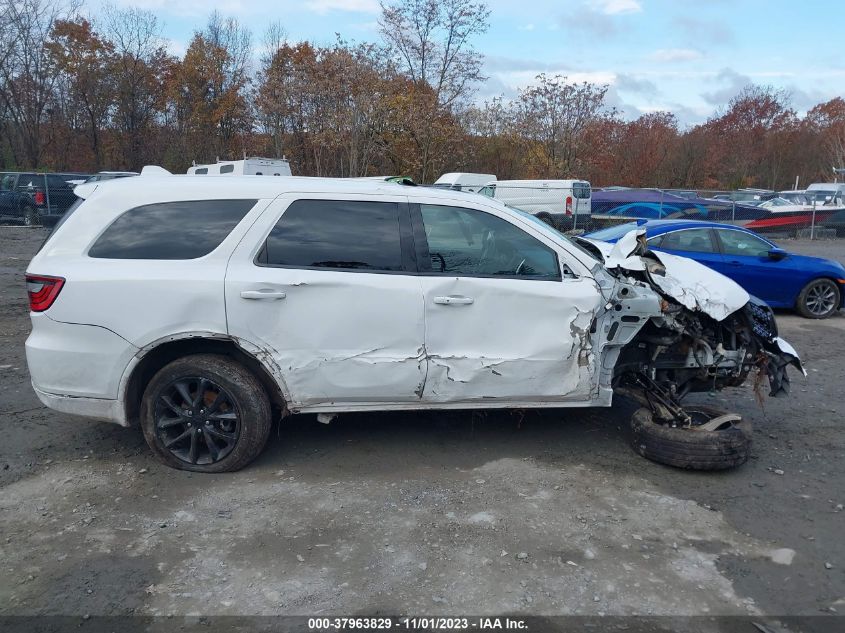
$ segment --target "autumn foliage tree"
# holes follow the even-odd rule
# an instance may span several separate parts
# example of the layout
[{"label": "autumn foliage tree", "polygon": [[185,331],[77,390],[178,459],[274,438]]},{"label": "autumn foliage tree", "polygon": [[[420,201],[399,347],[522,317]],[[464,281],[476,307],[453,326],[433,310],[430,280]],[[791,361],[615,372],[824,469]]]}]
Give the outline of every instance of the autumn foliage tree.
[{"label": "autumn foliage tree", "polygon": [[114,47],[110,42],[104,40],[94,31],[90,22],[84,19],[78,21],[58,20],[54,23],[50,38],[45,46],[62,78],[67,82],[66,91],[69,100],[65,105],[69,113],[78,112],[83,115],[85,135],[89,142],[94,169],[99,170],[103,165],[102,136],[101,130],[105,128],[109,112],[114,102],[115,87],[113,83]]},{"label": "autumn foliage tree", "polygon": [[596,186],[615,184],[636,187],[718,189],[752,186],[778,189],[831,178],[831,167],[845,167],[845,100],[839,96],[799,114],[787,92],[764,86],[748,86],[704,123],[682,129],[672,112],[650,112],[626,121],[609,103],[608,86],[574,82],[562,76],[539,75],[514,98],[499,97],[479,104],[476,90],[484,83],[483,57],[474,45],[489,27],[490,9],[482,0],[383,0],[377,42],[349,42],[338,35],[332,44],[287,40],[282,24],[270,24],[258,57],[249,31],[235,20],[213,13],[179,57],[169,52],[156,14],[142,9],[105,7],[87,16],[78,0],[0,0],[0,168],[61,170],[138,169],[151,162],[181,173],[192,163],[252,154],[288,157],[296,174],[330,176],[406,175],[428,183],[447,170],[493,173],[502,178],[587,178]]}]

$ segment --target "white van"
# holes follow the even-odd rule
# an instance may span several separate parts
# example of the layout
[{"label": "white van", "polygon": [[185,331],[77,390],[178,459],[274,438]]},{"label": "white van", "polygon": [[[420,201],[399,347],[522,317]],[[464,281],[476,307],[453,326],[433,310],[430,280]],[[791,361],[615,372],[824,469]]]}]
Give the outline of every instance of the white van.
[{"label": "white van", "polygon": [[556,227],[577,228],[578,217],[591,215],[591,186],[589,182],[581,180],[503,180],[486,184],[478,193],[499,200],[509,206],[532,214]]},{"label": "white van", "polygon": [[464,173],[457,172],[455,173],[447,173],[438,178],[433,185],[434,187],[471,192],[477,192],[484,186],[497,180],[496,176],[492,174]]},{"label": "white van", "polygon": [[242,160],[228,161],[218,161],[214,164],[194,165],[188,169],[187,175],[255,175],[288,176],[292,175],[288,159],[273,159],[258,157],[250,157]]}]

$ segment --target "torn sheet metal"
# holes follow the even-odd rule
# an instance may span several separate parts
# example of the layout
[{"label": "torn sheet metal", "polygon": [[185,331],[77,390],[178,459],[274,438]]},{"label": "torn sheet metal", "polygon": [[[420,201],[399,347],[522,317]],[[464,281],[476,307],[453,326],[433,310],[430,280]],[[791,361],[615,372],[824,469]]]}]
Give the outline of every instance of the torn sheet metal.
[{"label": "torn sheet metal", "polygon": [[[350,274],[336,271],[276,268],[262,271],[262,282],[255,282],[254,265],[230,268],[226,282],[226,299],[230,333],[239,340],[252,341],[263,350],[261,357],[265,365],[275,366],[284,377],[290,409],[342,402],[412,402],[418,400],[427,373],[424,346],[423,296],[418,282],[412,277],[362,273]],[[261,290],[266,288],[284,292],[285,299],[277,301],[247,301],[240,296],[243,290]]]},{"label": "torn sheet metal", "polygon": [[782,338],[777,336],[774,341],[780,351],[783,353],[793,357],[794,361],[793,363],[803,374],[806,378],[807,373],[801,362],[798,354],[794,347]]},{"label": "torn sheet metal", "polygon": [[[649,271],[651,280],[660,292],[674,299],[691,310],[699,310],[720,321],[748,303],[750,296],[746,291],[732,280],[693,260],[665,253],[650,252],[647,257],[633,254],[639,249],[645,229],[637,229],[629,232],[614,245],[595,240],[589,240],[604,254],[606,267],[610,269],[619,268],[631,271]],[[648,265],[657,261],[665,270]]]},{"label": "torn sheet metal", "polygon": [[[558,281],[433,276],[421,278],[425,300],[426,348],[428,367],[423,399],[430,402],[477,402],[486,399],[510,399],[522,402],[543,401],[590,401],[592,379],[597,363],[592,351],[591,324],[603,301],[595,283],[589,279]],[[450,296],[472,299],[472,303],[442,303],[436,299]]]},{"label": "torn sheet metal", "polygon": [[652,281],[659,287],[662,292],[670,296],[689,309],[699,310],[720,321],[748,303],[750,295],[734,281],[707,267],[690,259],[665,253],[655,254],[665,268],[665,276],[656,271],[651,274]]}]

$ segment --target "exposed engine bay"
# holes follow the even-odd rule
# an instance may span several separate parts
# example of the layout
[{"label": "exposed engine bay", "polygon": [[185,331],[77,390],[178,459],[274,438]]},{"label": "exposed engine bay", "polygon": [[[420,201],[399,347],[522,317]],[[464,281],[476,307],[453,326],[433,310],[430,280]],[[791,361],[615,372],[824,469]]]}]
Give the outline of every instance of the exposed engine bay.
[{"label": "exposed engine bay", "polygon": [[[789,392],[788,365],[804,371],[796,352],[787,342],[779,338],[773,312],[765,303],[749,295],[732,281],[691,260],[648,250],[643,230],[631,232],[614,245],[579,239],[581,246],[593,246],[602,253],[607,271],[615,277],[614,296],[608,304],[610,314],[623,312],[606,330],[609,344],[625,341],[614,360],[611,385],[615,393],[632,398],[652,411],[655,422],[673,427],[692,427],[707,421],[696,420],[684,410],[681,401],[688,393],[714,391],[743,384],[753,372],[758,399],[764,380],[768,379],[770,396],[783,396]],[[631,301],[646,293],[647,288],[659,294],[659,308],[646,317],[645,311],[631,310]],[[624,332],[626,321],[633,326],[627,338]],[[698,286],[691,289],[689,279],[695,279]]]}]

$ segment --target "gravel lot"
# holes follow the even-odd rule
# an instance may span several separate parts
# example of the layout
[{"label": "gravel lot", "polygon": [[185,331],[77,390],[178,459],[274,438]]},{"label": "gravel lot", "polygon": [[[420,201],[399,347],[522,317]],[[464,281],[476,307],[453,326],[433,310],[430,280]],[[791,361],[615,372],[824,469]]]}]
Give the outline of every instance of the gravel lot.
[{"label": "gravel lot", "polygon": [[[754,420],[753,459],[735,471],[713,474],[684,472],[653,464],[636,455],[628,446],[627,421],[634,406],[621,401],[608,410],[473,414],[469,412],[347,415],[326,427],[311,416],[292,417],[276,432],[262,458],[243,472],[213,476],[177,472],[154,462],[139,432],[59,414],[42,407],[31,390],[22,346],[30,328],[22,272],[45,234],[44,230],[0,226],[0,566],[0,615],[52,614],[99,615],[439,613],[460,614],[743,614],[798,615],[845,614],[845,420],[844,380],[845,315],[815,323],[785,312],[777,316],[782,335],[800,351],[809,371],[807,381],[793,373],[793,395],[758,407],[749,386],[721,393],[716,401]],[[845,241],[815,242],[783,241],[785,249],[845,259]]]}]

